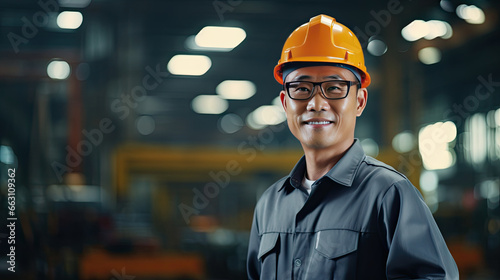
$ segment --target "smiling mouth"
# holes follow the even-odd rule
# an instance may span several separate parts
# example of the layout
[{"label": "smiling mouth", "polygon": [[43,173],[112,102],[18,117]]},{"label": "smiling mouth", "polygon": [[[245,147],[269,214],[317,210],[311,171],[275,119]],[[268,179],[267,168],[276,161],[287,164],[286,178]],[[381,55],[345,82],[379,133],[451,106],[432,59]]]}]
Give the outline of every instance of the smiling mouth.
[{"label": "smiling mouth", "polygon": [[305,124],[312,125],[325,125],[333,123],[332,121],[311,121],[307,122],[306,120]]}]

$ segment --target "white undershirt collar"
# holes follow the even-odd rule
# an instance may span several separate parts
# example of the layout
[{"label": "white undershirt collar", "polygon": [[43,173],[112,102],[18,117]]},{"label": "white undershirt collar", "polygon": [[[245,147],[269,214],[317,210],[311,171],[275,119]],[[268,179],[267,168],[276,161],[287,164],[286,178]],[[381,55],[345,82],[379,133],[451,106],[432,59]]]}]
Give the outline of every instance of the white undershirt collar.
[{"label": "white undershirt collar", "polygon": [[302,183],[303,186],[310,195],[310,193],[312,188],[312,184],[313,185],[315,181],[307,179],[305,175],[304,175]]}]

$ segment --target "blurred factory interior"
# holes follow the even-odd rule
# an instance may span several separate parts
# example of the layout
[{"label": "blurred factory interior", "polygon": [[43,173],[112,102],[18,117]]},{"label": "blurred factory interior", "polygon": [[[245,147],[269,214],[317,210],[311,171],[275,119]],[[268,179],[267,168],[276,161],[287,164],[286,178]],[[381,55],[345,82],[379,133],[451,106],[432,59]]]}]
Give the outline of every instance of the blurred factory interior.
[{"label": "blurred factory interior", "polygon": [[[1,0],[0,5],[0,216],[0,279],[246,279],[245,265],[248,236],[255,204],[264,189],[288,173],[303,153],[298,142],[289,131],[277,97],[281,88],[271,75],[285,40],[294,29],[319,13],[333,16],[357,35],[364,49],[367,67],[372,77],[367,108],[357,122],[356,137],[360,139],[367,154],[380,159],[407,175],[422,193],[437,222],[459,267],[462,279],[500,279],[500,53],[499,0],[466,0],[286,1],[216,0],[212,1],[24,0]],[[15,196],[15,273],[9,271],[9,228],[4,226],[9,216],[9,196]]]}]

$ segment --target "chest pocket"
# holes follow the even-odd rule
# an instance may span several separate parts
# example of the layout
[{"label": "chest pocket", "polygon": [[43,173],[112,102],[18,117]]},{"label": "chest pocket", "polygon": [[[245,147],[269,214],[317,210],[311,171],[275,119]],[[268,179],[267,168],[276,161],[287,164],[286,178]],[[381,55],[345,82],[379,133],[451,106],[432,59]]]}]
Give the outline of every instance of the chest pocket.
[{"label": "chest pocket", "polygon": [[269,280],[277,278],[277,263],[280,248],[279,243],[279,233],[264,233],[261,238],[258,255],[258,259],[260,260],[261,264],[261,274],[259,278]]},{"label": "chest pocket", "polygon": [[317,232],[316,236],[316,240],[315,249],[318,253],[325,257],[329,259],[333,259],[338,258],[351,253],[357,250],[359,234],[358,232],[347,230],[328,230]]},{"label": "chest pocket", "polygon": [[314,246],[313,263],[316,268],[309,271],[308,275],[310,279],[356,279],[356,269],[358,244],[360,233],[355,231],[347,230],[326,230],[317,232]]},{"label": "chest pocket", "polygon": [[263,257],[277,247],[277,240],[278,242],[279,233],[264,233],[261,238],[260,246],[259,247],[258,258],[262,260]]}]

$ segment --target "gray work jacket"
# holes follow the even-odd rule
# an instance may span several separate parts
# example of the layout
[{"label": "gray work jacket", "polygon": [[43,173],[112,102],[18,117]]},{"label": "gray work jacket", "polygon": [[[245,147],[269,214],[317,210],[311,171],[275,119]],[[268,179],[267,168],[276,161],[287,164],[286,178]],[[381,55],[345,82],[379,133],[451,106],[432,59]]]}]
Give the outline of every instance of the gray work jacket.
[{"label": "gray work jacket", "polygon": [[371,279],[458,279],[458,269],[432,216],[421,195],[405,176],[383,163],[365,155],[358,139],[333,168],[325,175],[314,183],[310,196],[301,185],[306,165],[304,156],[297,164],[288,176],[280,180],[267,189],[258,202],[255,210],[249,244],[247,266],[249,279],[309,279],[313,280],[334,279]]}]

